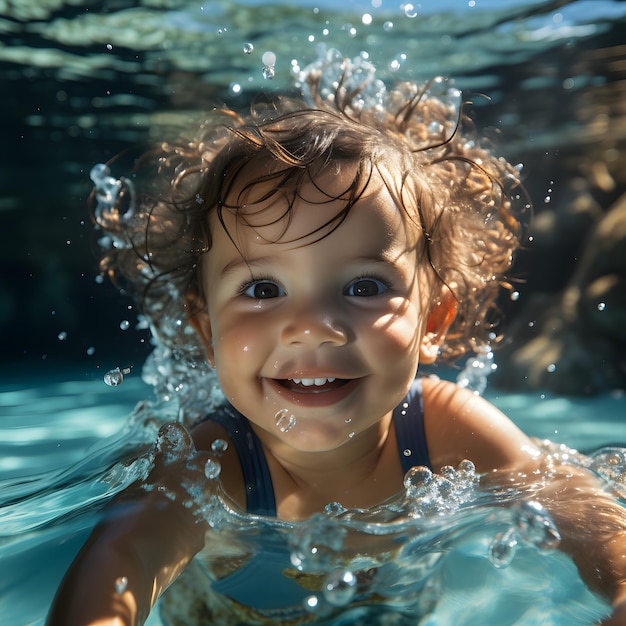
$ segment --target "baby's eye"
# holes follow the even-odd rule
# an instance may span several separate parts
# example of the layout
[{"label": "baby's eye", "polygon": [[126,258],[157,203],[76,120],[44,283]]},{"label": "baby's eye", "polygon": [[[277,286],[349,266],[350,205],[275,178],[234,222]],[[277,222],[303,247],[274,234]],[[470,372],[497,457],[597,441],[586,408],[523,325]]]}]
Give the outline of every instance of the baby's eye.
[{"label": "baby's eye", "polygon": [[380,295],[387,290],[387,286],[381,281],[375,278],[368,277],[364,278],[360,278],[352,282],[347,288],[345,292],[347,296],[370,297]]},{"label": "baby's eye", "polygon": [[285,295],[284,290],[276,283],[266,280],[260,280],[251,283],[243,290],[243,294],[249,297],[257,300],[275,298],[280,297]]}]

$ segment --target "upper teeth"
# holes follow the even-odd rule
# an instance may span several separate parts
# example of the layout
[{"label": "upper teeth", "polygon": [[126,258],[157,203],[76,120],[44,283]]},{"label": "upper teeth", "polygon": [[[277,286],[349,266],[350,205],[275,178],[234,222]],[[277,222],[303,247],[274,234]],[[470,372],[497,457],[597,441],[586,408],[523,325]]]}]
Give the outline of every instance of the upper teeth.
[{"label": "upper teeth", "polygon": [[331,383],[335,381],[335,378],[309,378],[297,379],[295,378],[291,380],[296,384],[300,384],[304,386],[321,386],[327,383]]}]

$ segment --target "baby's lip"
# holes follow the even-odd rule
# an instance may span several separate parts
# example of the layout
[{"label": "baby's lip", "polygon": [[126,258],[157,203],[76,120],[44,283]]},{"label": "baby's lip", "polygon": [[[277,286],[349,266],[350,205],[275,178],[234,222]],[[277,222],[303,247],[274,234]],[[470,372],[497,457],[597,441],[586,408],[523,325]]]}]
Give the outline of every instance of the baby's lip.
[{"label": "baby's lip", "polygon": [[292,391],[299,393],[321,393],[340,388],[351,380],[349,379],[330,377],[302,377],[296,378],[274,379],[276,383]]},{"label": "baby's lip", "polygon": [[266,379],[272,389],[283,400],[302,407],[308,406],[315,407],[331,406],[343,400],[357,388],[364,377],[356,378],[341,378],[337,377],[331,382],[326,382],[321,385],[304,385],[288,378],[274,379]]}]

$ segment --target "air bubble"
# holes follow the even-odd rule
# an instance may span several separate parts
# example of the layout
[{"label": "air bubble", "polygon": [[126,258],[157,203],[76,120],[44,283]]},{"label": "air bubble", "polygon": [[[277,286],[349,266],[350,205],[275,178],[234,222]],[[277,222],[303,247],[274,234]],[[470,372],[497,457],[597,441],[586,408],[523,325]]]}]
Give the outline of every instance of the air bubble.
[{"label": "air bubble", "polygon": [[323,586],[323,591],[324,597],[328,603],[334,606],[345,606],[351,601],[356,591],[357,581],[356,576],[350,570],[340,569],[332,572],[326,577]]},{"label": "air bubble", "polygon": [[104,375],[103,379],[105,383],[109,386],[118,386],[122,383],[124,379],[124,375],[130,374],[131,370],[130,368],[123,368],[117,367],[110,370]]},{"label": "air bubble", "polygon": [[549,373],[551,373],[555,372],[557,368],[556,364],[552,363],[546,367],[546,371]]},{"label": "air bubble", "polygon": [[63,341],[67,340],[68,334],[66,331],[60,331],[57,336],[58,340]]},{"label": "air bubble", "polygon": [[389,32],[393,29],[394,25],[392,21],[385,21],[383,25],[383,29],[387,32]]},{"label": "air bubble", "polygon": [[225,440],[221,439],[217,439],[212,442],[211,446],[211,450],[217,454],[223,454],[228,448],[228,444]]},{"label": "air bubble", "polygon": [[264,65],[269,66],[274,66],[276,62],[276,55],[274,52],[270,51],[266,51],[262,56],[262,61]]},{"label": "air bubble", "polygon": [[221,472],[221,464],[215,459],[209,458],[206,462],[204,469],[205,476],[211,480],[218,478]]},{"label": "air bubble", "polygon": [[128,580],[126,576],[121,576],[116,579],[114,585],[116,593],[120,595],[126,591],[128,587]]},{"label": "air bubble", "polygon": [[287,409],[280,409],[275,415],[275,425],[281,432],[285,433],[292,429],[296,424],[296,419],[294,415]]},{"label": "air bubble", "polygon": [[413,4],[409,3],[408,3],[404,5],[404,12],[407,18],[415,18],[417,15],[417,10]]},{"label": "air bubble", "polygon": [[96,351],[95,347],[91,346],[87,348],[86,353],[88,356],[92,356],[94,355]]},{"label": "air bubble", "polygon": [[324,512],[328,515],[332,517],[337,516],[341,514],[346,512],[347,509],[339,502],[333,501],[335,502],[330,502],[326,504],[324,508]]},{"label": "air bubble", "polygon": [[318,596],[312,595],[307,597],[304,601],[304,605],[305,609],[312,612],[316,611],[319,607],[320,604]]},{"label": "air bubble", "polygon": [[511,301],[518,301],[520,296],[520,293],[517,291],[513,291],[515,292],[511,292],[510,297]]},{"label": "air bubble", "polygon": [[433,475],[432,471],[427,466],[415,466],[408,470],[404,477],[404,487],[407,489],[413,488],[413,489],[422,487],[428,485],[432,481]]},{"label": "air bubble", "polygon": [[229,86],[229,94],[235,96],[241,94],[242,90],[242,85],[236,82],[231,82]]},{"label": "air bubble", "polygon": [[597,304],[597,310],[600,311],[604,311],[606,307],[606,304],[603,302],[601,302]]},{"label": "air bubble", "polygon": [[518,540],[516,530],[512,528],[503,533],[498,533],[495,538],[490,547],[489,554],[489,558],[491,562],[496,568],[501,569],[508,567],[514,559],[517,550]]},{"label": "air bubble", "polygon": [[262,70],[262,75],[265,80],[273,79],[275,75],[275,70],[274,66],[265,65]]},{"label": "air bubble", "polygon": [[120,323],[120,329],[124,331],[129,329],[130,327],[130,322],[127,320],[122,320]]},{"label": "air bubble", "polygon": [[252,53],[254,51],[254,47],[253,44],[248,42],[249,43],[245,43],[243,47],[243,52],[248,55]]},{"label": "air bubble", "polygon": [[183,426],[175,422],[165,424],[161,427],[157,435],[156,442],[156,446],[157,450],[164,454],[167,460],[173,460],[171,454],[182,454],[189,453],[193,447],[193,443],[191,437],[188,432]]}]

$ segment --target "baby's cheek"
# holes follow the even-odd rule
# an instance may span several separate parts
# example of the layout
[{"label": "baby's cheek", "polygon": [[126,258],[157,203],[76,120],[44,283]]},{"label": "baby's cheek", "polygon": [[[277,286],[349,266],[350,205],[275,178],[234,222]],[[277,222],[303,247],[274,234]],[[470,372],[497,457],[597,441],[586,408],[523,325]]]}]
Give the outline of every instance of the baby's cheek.
[{"label": "baby's cheek", "polygon": [[263,334],[258,328],[252,329],[244,323],[234,324],[222,329],[218,337],[215,342],[216,362],[218,367],[223,366],[231,369],[235,368],[248,367],[252,364],[259,365],[255,362],[259,357],[262,348],[263,338]]}]

